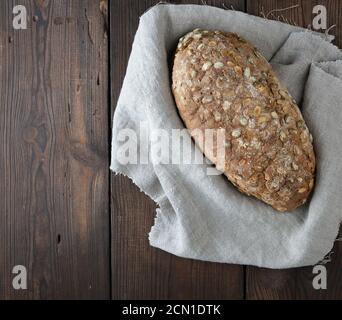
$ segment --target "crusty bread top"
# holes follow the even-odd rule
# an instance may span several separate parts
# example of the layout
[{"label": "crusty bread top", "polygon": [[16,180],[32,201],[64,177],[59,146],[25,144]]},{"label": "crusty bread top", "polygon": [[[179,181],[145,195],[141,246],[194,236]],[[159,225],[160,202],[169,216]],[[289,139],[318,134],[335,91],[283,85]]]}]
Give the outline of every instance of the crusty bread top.
[{"label": "crusty bread top", "polygon": [[[280,211],[289,211],[305,203],[314,185],[315,159],[312,143],[312,137],[298,107],[286,89],[281,84],[267,61],[254,46],[236,34],[217,31],[205,31],[197,29],[180,39],[173,66],[173,90],[179,113],[190,132],[195,129],[225,129],[226,135],[225,147],[226,153],[224,172],[230,181],[246,194],[255,196]],[[207,150],[194,134],[195,141],[210,160],[216,163],[216,150]]]}]

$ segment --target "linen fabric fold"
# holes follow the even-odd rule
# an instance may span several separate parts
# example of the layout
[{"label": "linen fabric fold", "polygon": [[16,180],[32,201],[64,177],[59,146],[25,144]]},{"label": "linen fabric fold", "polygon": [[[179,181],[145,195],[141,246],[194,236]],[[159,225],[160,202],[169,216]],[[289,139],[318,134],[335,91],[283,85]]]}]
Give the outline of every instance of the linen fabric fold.
[{"label": "linen fabric fold", "polygon": [[[342,200],[340,187],[342,179],[342,145],[339,140],[342,135],[342,52],[323,37],[305,29],[248,15],[240,12],[196,5],[159,5],[152,8],[142,16],[135,38],[123,86],[114,115],[111,171],[130,177],[138,187],[158,204],[156,219],[149,236],[150,245],[182,257],[217,262],[250,265],[279,269],[313,265],[320,261],[332,248],[342,220]],[[157,129],[163,129],[171,135],[172,129],[184,129],[184,125],[179,117],[171,91],[170,63],[179,38],[196,28],[219,30],[237,33],[256,46],[270,62],[279,78],[298,103],[314,139],[317,167],[316,186],[309,202],[291,213],[280,213],[258,200],[242,194],[222,175],[207,175],[209,164],[157,164],[152,161],[132,163],[123,163],[119,152],[127,141],[123,138],[125,129],[137,133],[135,142],[139,156],[149,157],[146,143],[157,143],[156,139],[147,139],[145,130],[151,135]],[[196,146],[192,143],[191,150],[196,152]]]}]

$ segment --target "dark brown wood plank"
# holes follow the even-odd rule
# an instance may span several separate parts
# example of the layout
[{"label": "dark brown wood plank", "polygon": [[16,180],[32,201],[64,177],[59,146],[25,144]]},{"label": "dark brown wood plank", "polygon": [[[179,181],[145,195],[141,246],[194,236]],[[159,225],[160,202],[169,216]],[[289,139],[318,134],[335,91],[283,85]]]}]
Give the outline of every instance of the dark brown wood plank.
[{"label": "dark brown wood plank", "polygon": [[[128,179],[118,176],[112,176],[111,182],[112,196],[111,207],[112,227],[112,293],[114,299],[243,299],[243,267],[182,259],[153,248],[149,246],[147,236],[153,223],[156,208],[155,204],[139,191]],[[129,0],[125,1],[113,0],[110,7],[111,23],[111,54],[113,58],[111,65],[111,86],[113,111],[121,88],[134,35],[137,29],[140,15],[159,1],[145,0]],[[209,5],[233,7],[237,10],[244,10],[244,1],[215,1],[205,1]],[[201,4],[202,0],[196,1],[174,1],[178,3],[192,3]]]},{"label": "dark brown wood plank", "polygon": [[[29,21],[28,30],[13,30],[12,25],[12,10],[17,0],[0,1],[0,192],[0,299],[105,299],[110,297],[110,272],[108,182],[108,76],[107,41],[104,18],[98,1],[86,0],[60,1],[25,0],[19,2],[27,7]],[[12,267],[19,264],[26,266],[28,271],[28,290],[17,291],[12,288]]]},{"label": "dark brown wood plank", "polygon": [[[342,274],[341,270],[342,262],[342,242],[336,242],[333,250],[332,261],[326,265],[328,282],[327,286],[327,290],[316,290],[313,288],[312,281],[315,275],[312,273],[313,267],[302,268],[286,270],[271,270],[252,267],[247,267],[246,272],[246,299],[342,299]],[[286,22],[300,26],[307,27],[312,24],[313,15],[312,10],[315,5],[325,5],[327,9],[328,19],[328,27],[336,24],[337,26],[331,29],[330,34],[336,35],[335,45],[342,46],[342,23],[341,19],[342,5],[341,1],[335,0],[306,0],[302,1],[292,0],[247,0],[247,9],[248,13]]]},{"label": "dark brown wood plank", "polygon": [[[254,15],[265,17],[269,19],[276,20],[303,27],[308,28],[310,25],[313,30],[313,18],[316,16],[313,13],[313,8],[317,5],[324,5],[327,10],[327,27],[330,28],[329,34],[334,35],[336,38],[334,42],[337,46],[342,47],[342,14],[341,16],[342,8],[342,2],[338,0],[247,0],[247,12]],[[322,30],[316,30],[320,32],[325,32]]]},{"label": "dark brown wood plank", "polygon": [[258,300],[262,299],[273,300],[284,299],[289,300],[298,299],[296,300],[316,299],[320,300],[327,299],[342,299],[342,275],[341,271],[342,261],[342,249],[341,242],[336,242],[331,255],[331,261],[325,265],[327,272],[327,290],[315,290],[313,286],[313,278],[317,275],[313,273],[313,267],[308,267],[284,270],[275,270],[252,267],[246,267],[246,299]]}]

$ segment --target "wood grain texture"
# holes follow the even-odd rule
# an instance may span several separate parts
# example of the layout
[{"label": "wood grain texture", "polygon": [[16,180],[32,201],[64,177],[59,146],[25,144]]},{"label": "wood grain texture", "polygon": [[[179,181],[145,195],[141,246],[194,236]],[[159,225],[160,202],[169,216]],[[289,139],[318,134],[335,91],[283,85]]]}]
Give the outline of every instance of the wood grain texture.
[{"label": "wood grain texture", "polygon": [[[334,42],[337,46],[342,47],[342,2],[338,0],[247,0],[246,5],[247,3],[246,11],[251,14],[274,20],[278,20],[286,23],[312,29],[313,31],[313,18],[317,15],[313,13],[313,8],[317,5],[322,5],[326,7],[327,11],[327,27],[330,29],[329,34],[335,36]],[[316,31],[324,33],[326,30],[314,30]]]},{"label": "wood grain texture", "polygon": [[[108,182],[108,104],[107,39],[105,33],[105,22],[97,1],[87,0],[60,1],[44,0],[23,0],[19,3],[26,6],[29,17],[28,30],[13,30],[12,25],[12,10],[17,1],[8,0],[0,2],[0,151],[0,299],[104,299],[110,297],[110,272]],[[11,269],[18,264],[26,265],[28,272],[28,290],[13,290]]]},{"label": "wood grain texture", "polygon": [[[136,188],[127,178],[113,175],[111,183],[112,195],[111,206],[112,226],[112,272],[113,276],[112,287],[113,299],[243,299],[243,267],[195,261],[180,258],[150,247],[148,243],[148,234],[154,222],[156,205]],[[130,0],[126,1],[113,0],[110,9],[111,50],[113,59],[111,65],[112,106],[115,106],[123,80],[134,35],[138,26],[138,17],[158,1],[141,0],[137,1]],[[244,1],[205,1],[209,5],[215,5],[220,7],[233,5],[236,10],[244,10]],[[192,3],[201,4],[201,1],[176,1],[172,3]]]},{"label": "wood grain texture", "polygon": [[[312,282],[314,276],[312,267],[284,270],[272,270],[249,267],[246,268],[246,299],[261,299],[342,299],[342,242],[336,242],[331,257],[332,261],[326,265],[328,282],[327,286],[327,290],[314,290]],[[247,0],[247,12],[251,14],[260,16],[289,23],[303,27],[307,27],[312,24],[313,17],[316,15],[312,14],[314,5],[326,5],[328,18],[327,26],[337,25],[328,33],[336,36],[334,43],[341,47],[342,45],[342,5],[341,1],[331,0],[257,0]]]},{"label": "wood grain texture", "polygon": [[313,278],[318,274],[313,274],[313,267],[309,267],[285,270],[274,270],[252,267],[246,267],[246,299],[257,300],[308,300],[315,299],[320,300],[331,299],[342,300],[342,257],[341,242],[336,242],[331,255],[331,262],[326,263],[327,275],[327,290],[315,290],[313,287]]}]

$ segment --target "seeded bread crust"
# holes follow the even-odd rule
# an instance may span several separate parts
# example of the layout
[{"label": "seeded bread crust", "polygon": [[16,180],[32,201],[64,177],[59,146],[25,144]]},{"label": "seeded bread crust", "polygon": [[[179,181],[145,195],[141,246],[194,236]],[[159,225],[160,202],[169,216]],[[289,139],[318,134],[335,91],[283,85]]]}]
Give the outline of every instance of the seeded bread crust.
[{"label": "seeded bread crust", "polygon": [[228,179],[243,193],[254,196],[281,212],[290,211],[305,203],[314,187],[315,159],[311,136],[299,108],[286,89],[281,84],[267,61],[254,46],[236,34],[217,31],[206,31],[197,29],[180,39],[174,61],[173,74],[173,92],[180,115],[199,147],[213,163],[217,164],[217,148],[204,148],[203,140],[199,139],[198,131],[202,132],[206,129],[224,129],[226,138],[224,144],[226,153],[223,170]]}]

